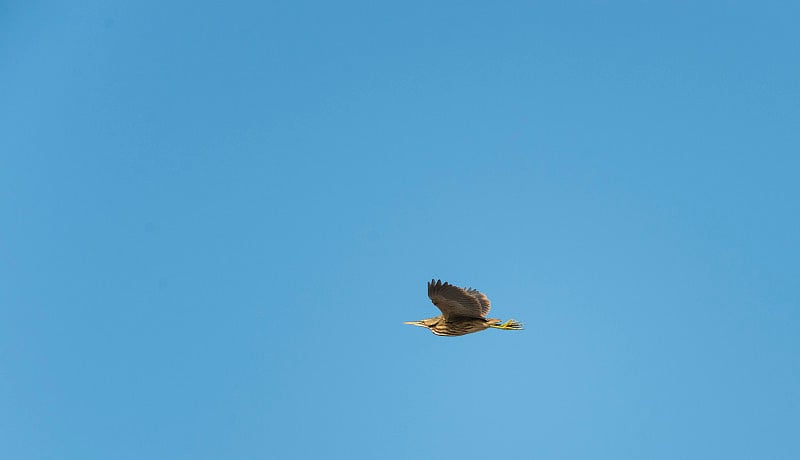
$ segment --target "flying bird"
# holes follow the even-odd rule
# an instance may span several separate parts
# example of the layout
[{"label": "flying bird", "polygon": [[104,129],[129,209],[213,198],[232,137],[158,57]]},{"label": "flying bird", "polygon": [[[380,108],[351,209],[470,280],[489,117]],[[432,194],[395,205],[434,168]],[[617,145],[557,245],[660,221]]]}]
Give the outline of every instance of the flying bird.
[{"label": "flying bird", "polygon": [[442,313],[438,316],[418,321],[405,322],[405,324],[413,325],[427,328],[436,335],[445,336],[458,336],[481,331],[490,328],[494,328],[506,330],[518,330],[523,329],[522,324],[512,318],[502,323],[500,319],[486,318],[491,306],[489,299],[483,293],[471,288],[461,288],[442,281],[433,279],[428,284],[428,295],[432,302]]}]

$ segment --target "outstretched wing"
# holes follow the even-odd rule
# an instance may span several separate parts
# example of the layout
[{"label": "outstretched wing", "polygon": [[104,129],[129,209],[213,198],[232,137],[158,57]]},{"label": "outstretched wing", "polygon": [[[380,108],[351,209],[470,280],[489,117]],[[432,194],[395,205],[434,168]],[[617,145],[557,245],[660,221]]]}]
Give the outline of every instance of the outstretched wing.
[{"label": "outstretched wing", "polygon": [[476,290],[470,288],[466,289],[454,286],[446,282],[442,284],[441,280],[432,280],[428,284],[428,295],[436,307],[440,309],[446,320],[452,317],[462,317],[483,318],[488,314],[491,305],[489,299],[482,293]]}]

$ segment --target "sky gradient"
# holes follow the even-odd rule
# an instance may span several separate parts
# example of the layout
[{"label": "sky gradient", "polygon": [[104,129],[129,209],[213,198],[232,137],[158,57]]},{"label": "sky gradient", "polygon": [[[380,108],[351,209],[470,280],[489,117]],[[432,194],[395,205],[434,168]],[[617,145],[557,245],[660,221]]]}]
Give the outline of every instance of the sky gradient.
[{"label": "sky gradient", "polygon": [[[35,1],[0,4],[0,457],[10,459],[501,458],[540,459],[800,459],[800,180],[800,8],[790,2],[739,3],[568,2],[165,2]],[[427,298],[425,283],[433,277],[484,291],[493,302],[492,316],[525,322],[524,332],[491,330],[453,339],[401,324],[438,314]]]}]

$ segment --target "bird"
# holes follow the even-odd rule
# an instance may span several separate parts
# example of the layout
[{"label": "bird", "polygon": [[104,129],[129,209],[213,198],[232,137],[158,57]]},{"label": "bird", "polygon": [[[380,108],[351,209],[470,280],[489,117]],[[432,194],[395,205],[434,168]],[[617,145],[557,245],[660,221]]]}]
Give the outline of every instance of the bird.
[{"label": "bird", "polygon": [[524,328],[520,322],[510,319],[504,322],[498,319],[486,317],[492,305],[486,295],[477,290],[470,288],[461,288],[440,280],[432,279],[428,284],[428,295],[432,302],[442,313],[441,315],[423,320],[406,322],[404,324],[428,328],[434,334],[441,336],[458,336],[481,331],[491,328],[506,330],[520,330]]}]

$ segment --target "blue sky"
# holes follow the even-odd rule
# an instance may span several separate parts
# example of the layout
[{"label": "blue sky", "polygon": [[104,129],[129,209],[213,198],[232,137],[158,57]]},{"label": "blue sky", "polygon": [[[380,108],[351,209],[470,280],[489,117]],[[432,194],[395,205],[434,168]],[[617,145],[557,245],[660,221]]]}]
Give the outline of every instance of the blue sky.
[{"label": "blue sky", "polygon": [[[5,2],[0,9],[0,454],[8,459],[432,458],[609,459],[800,459],[800,294],[800,184],[800,36],[796,3],[518,2],[60,2]],[[523,320],[525,332],[491,331],[449,339],[401,323],[435,315],[424,285],[432,277],[479,288],[493,300],[493,316]]]}]

